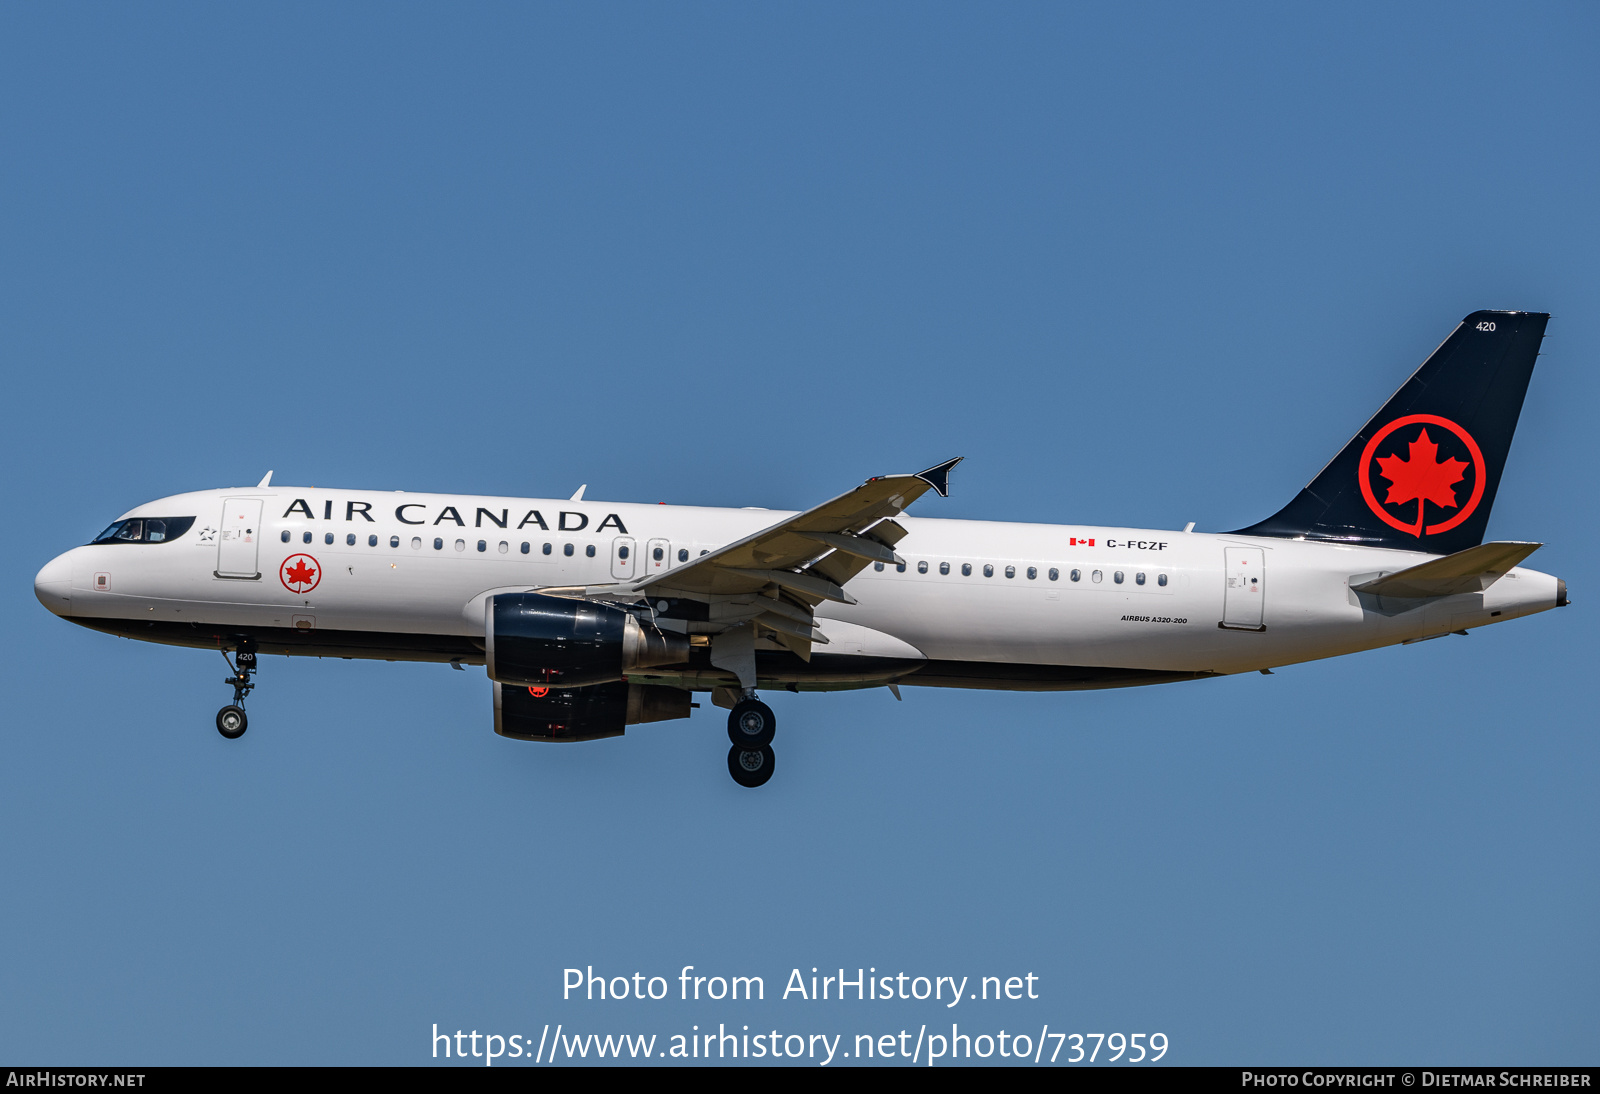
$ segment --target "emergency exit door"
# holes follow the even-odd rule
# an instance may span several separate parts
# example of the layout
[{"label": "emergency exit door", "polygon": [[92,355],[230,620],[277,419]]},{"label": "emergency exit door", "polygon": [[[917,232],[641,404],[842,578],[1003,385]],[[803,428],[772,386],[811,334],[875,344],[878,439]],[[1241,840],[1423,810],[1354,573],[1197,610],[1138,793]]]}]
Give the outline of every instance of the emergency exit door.
[{"label": "emergency exit door", "polygon": [[671,546],[669,541],[665,539],[650,539],[647,544],[645,564],[648,577],[667,571],[671,563]]},{"label": "emergency exit door", "polygon": [[220,531],[218,537],[218,560],[215,576],[229,578],[260,578],[258,555],[261,528],[260,524],[263,502],[258,498],[232,498],[225,500]]},{"label": "emergency exit door", "polygon": [[1264,550],[1260,548],[1226,547],[1225,552],[1225,578],[1223,627],[1263,631],[1263,610],[1265,585],[1264,568]]},{"label": "emergency exit door", "polygon": [[622,536],[614,539],[611,564],[611,573],[614,579],[625,580],[633,579],[637,563],[635,540],[631,537]]}]

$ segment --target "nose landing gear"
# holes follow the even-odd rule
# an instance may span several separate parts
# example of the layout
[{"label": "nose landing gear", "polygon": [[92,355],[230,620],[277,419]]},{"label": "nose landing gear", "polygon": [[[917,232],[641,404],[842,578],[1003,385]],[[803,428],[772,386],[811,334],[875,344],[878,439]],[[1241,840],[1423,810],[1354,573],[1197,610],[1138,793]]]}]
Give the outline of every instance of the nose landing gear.
[{"label": "nose landing gear", "polygon": [[252,677],[256,669],[256,643],[248,638],[239,642],[235,658],[230,661],[226,649],[221,652],[234,674],[223,681],[234,687],[234,698],[232,703],[220,709],[216,717],[216,726],[219,733],[227,739],[236,739],[243,735],[247,728],[247,716],[243,706],[246,697],[254,687]]},{"label": "nose landing gear", "polygon": [[753,693],[747,692],[745,697],[733,707],[728,719],[728,734],[732,744],[728,756],[729,775],[742,787],[755,788],[765,784],[772,776],[775,766],[775,755],[770,745],[775,732],[776,720],[771,708],[754,697]]}]

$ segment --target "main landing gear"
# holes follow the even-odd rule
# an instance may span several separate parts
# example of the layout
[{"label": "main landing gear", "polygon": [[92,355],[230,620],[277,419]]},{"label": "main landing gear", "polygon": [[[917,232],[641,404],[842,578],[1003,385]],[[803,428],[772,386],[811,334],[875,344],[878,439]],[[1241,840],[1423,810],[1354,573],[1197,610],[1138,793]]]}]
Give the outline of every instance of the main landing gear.
[{"label": "main landing gear", "polygon": [[775,756],[771,744],[775,731],[775,716],[770,707],[756,699],[751,692],[735,705],[729,715],[728,732],[732,744],[728,756],[729,773],[740,786],[754,788],[765,784],[772,776],[775,765]]},{"label": "main landing gear", "polygon": [[257,645],[252,639],[240,640],[234,660],[229,661],[226,649],[222,653],[234,674],[223,681],[234,687],[234,698],[232,703],[220,709],[216,717],[216,729],[224,737],[231,740],[241,737],[247,729],[247,717],[243,705],[246,697],[255,685],[252,680],[257,664]]}]

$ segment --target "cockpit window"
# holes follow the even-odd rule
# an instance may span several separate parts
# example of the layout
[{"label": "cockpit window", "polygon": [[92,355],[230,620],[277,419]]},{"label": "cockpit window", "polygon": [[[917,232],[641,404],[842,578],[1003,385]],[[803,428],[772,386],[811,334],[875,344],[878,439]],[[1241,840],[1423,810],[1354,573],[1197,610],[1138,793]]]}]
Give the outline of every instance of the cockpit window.
[{"label": "cockpit window", "polygon": [[95,544],[110,543],[159,543],[177,539],[187,532],[194,522],[195,517],[178,517],[174,518],[137,518],[114,523],[91,542]]},{"label": "cockpit window", "polygon": [[141,538],[143,524],[142,520],[131,520],[114,523],[92,541],[92,543],[137,541]]}]

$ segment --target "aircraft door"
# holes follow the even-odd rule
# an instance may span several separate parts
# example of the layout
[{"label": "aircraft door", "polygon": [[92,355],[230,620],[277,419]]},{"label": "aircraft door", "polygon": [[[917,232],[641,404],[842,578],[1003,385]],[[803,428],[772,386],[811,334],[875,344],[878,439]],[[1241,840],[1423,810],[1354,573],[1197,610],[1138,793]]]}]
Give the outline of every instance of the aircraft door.
[{"label": "aircraft door", "polygon": [[1260,548],[1226,547],[1225,552],[1225,579],[1223,627],[1263,631],[1263,610],[1265,585],[1264,566],[1264,550]]},{"label": "aircraft door", "polygon": [[263,502],[260,498],[231,498],[225,500],[218,542],[218,557],[215,576],[233,578],[259,578],[258,552],[260,539]]},{"label": "aircraft door", "polygon": [[621,580],[631,579],[634,575],[637,564],[635,540],[631,537],[619,536],[614,539],[611,563],[611,573],[614,578]]},{"label": "aircraft door", "polygon": [[645,562],[646,576],[653,576],[664,572],[669,568],[671,561],[671,546],[669,541],[664,539],[650,539],[647,544]]}]

